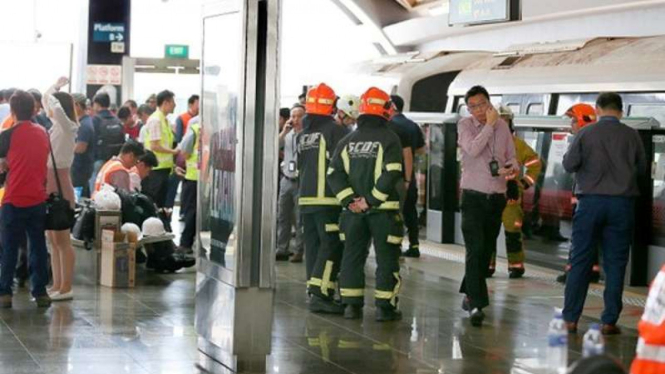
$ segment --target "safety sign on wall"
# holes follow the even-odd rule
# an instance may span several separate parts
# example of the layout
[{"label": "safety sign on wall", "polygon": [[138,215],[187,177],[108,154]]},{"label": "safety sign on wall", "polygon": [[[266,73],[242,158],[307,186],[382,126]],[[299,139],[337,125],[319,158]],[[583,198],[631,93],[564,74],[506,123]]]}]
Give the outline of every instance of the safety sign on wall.
[{"label": "safety sign on wall", "polygon": [[93,85],[122,85],[122,66],[118,65],[88,65],[86,69],[86,84]]}]

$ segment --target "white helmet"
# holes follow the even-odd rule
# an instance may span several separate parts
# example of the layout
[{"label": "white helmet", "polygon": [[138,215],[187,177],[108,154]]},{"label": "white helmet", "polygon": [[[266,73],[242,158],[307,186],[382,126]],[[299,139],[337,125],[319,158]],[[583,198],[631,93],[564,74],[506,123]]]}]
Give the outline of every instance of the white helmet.
[{"label": "white helmet", "polygon": [[346,95],[342,97],[337,101],[337,106],[338,110],[343,112],[347,115],[355,119],[359,118],[359,110],[360,98],[354,95]]},{"label": "white helmet", "polygon": [[96,193],[93,199],[97,209],[101,210],[120,211],[122,206],[120,197],[114,192],[110,189],[106,188],[102,188],[99,192]]},{"label": "white helmet", "polygon": [[143,222],[142,229],[143,236],[158,236],[163,235],[166,233],[163,222],[160,219],[153,217],[147,219]]},{"label": "white helmet", "polygon": [[121,232],[125,234],[132,233],[136,234],[137,238],[141,236],[141,228],[137,225],[133,223],[125,223],[121,228]]}]

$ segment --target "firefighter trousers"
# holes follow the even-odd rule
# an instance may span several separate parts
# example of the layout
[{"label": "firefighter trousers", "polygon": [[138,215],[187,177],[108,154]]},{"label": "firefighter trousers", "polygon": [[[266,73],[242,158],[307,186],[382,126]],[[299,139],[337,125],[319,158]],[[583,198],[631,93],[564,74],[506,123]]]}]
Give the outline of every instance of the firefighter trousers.
[{"label": "firefighter trousers", "polygon": [[[506,249],[509,269],[524,269],[525,254],[523,241],[522,228],[524,215],[520,199],[517,201],[508,201],[502,213],[502,221],[504,228]],[[496,248],[492,254],[490,266],[491,270],[495,269],[496,259]]]},{"label": "firefighter trousers", "polygon": [[363,305],[365,292],[365,275],[364,268],[369,252],[369,242],[373,241],[375,249],[377,265],[376,275],[375,305],[381,308],[393,309],[397,307],[398,297],[401,284],[399,260],[403,235],[403,221],[398,211],[374,211],[358,214],[348,211],[344,211],[341,216],[340,223],[344,241],[344,249],[339,280],[342,303],[349,305]]},{"label": "firefighter trousers", "polygon": [[343,249],[343,245],[340,239],[340,231],[339,224],[340,208],[327,208],[314,212],[301,214],[306,261],[306,273],[308,281],[308,293],[327,299],[332,300],[336,289],[338,276]]}]

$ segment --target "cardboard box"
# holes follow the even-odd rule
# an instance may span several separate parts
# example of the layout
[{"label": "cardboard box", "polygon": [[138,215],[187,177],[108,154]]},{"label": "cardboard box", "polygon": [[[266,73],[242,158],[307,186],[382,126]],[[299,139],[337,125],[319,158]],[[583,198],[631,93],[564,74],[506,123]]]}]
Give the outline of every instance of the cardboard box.
[{"label": "cardboard box", "polygon": [[125,242],[124,234],[116,231],[108,230],[102,231],[101,270],[100,282],[102,286],[117,288],[133,288],[135,284],[135,271],[136,265],[135,250],[135,246]]},{"label": "cardboard box", "polygon": [[102,234],[104,230],[111,230],[117,232],[121,230],[122,223],[122,219],[121,212],[117,211],[103,211],[99,210],[96,212],[95,227],[95,241],[94,243],[96,248],[101,248],[102,242]]}]

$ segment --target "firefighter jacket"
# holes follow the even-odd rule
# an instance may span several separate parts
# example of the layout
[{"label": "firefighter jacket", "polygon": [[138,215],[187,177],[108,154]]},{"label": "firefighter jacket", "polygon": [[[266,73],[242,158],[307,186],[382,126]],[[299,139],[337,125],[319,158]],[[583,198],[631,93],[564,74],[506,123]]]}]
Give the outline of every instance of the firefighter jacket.
[{"label": "firefighter jacket", "polygon": [[303,130],[297,137],[298,151],[299,191],[299,203],[302,213],[314,212],[324,207],[339,207],[339,203],[332,192],[326,182],[326,173],[332,155],[338,142],[346,135],[346,131],[343,127],[336,124],[332,117],[328,116],[307,114],[303,119]]},{"label": "firefighter jacket", "polygon": [[[525,141],[514,135],[514,141],[516,153],[516,158],[520,168],[525,167],[526,170],[519,181],[524,189],[527,189],[536,183],[542,169],[542,164],[539,156]],[[516,173],[508,177],[507,179],[517,179],[520,175]]]},{"label": "firefighter jacket", "polygon": [[402,177],[402,150],[399,138],[385,126],[387,121],[377,116],[365,115],[358,118],[358,129],[344,138],[337,147],[330,167],[328,171],[328,181],[337,198],[344,207],[348,206],[355,198],[364,197],[372,209],[387,210],[399,210],[399,198],[396,185]]},{"label": "firefighter jacket", "polygon": [[636,352],[636,356],[632,364],[630,374],[656,374],[665,372],[665,266],[663,266],[653,282],[650,289],[644,312],[638,325],[639,337]]}]

